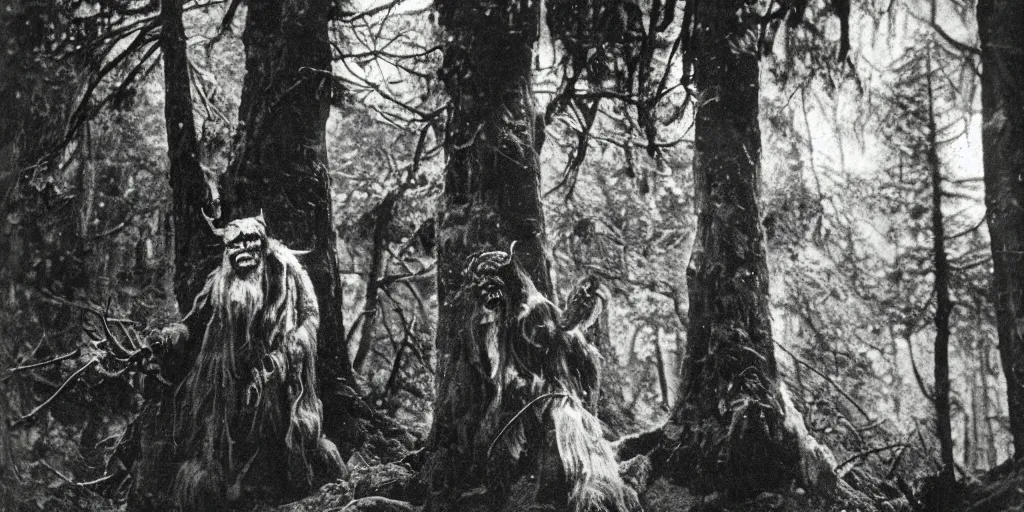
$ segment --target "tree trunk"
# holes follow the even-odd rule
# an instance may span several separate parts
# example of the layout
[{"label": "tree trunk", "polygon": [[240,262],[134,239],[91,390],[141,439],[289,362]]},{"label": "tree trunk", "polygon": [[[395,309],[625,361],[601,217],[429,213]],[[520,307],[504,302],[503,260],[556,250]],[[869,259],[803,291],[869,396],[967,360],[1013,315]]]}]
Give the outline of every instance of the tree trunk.
[{"label": "tree trunk", "polygon": [[690,297],[688,344],[681,377],[679,394],[668,434],[682,442],[671,459],[679,461],[674,468],[675,476],[701,490],[720,490],[741,497],[788,485],[798,474],[799,457],[796,445],[783,432],[783,408],[777,396],[777,373],[769,310],[767,261],[760,217],[759,190],[761,142],[758,120],[759,66],[757,49],[744,47],[743,42],[757,39],[745,37],[757,28],[756,15],[743,14],[747,1],[739,0],[699,3],[695,14],[696,84],[703,98],[697,109],[694,170],[698,217],[698,233],[688,272]]},{"label": "tree trunk", "polygon": [[980,416],[984,421],[985,431],[987,443],[986,448],[987,469],[991,469],[999,463],[994,424],[994,416],[990,392],[989,376],[994,375],[990,358],[990,350],[988,346],[984,345],[982,353],[982,371],[980,375],[982,386],[982,412]]},{"label": "tree trunk", "polygon": [[[162,0],[161,5],[161,49],[163,58],[165,122],[168,150],[168,175],[172,191],[172,220],[175,252],[174,291],[179,310],[183,315],[190,310],[194,299],[203,286],[208,274],[219,262],[219,240],[208,228],[203,217],[203,207],[216,209],[214,190],[199,163],[188,62],[186,36],[183,24],[182,0]],[[193,354],[182,354],[182,358],[161,358],[161,372],[173,386],[162,386],[155,382],[146,388],[159,390],[150,397],[132,428],[133,436],[119,451],[123,463],[131,467],[132,481],[129,503],[129,509],[152,509],[169,507],[169,493],[176,471],[172,430],[175,387],[187,373]],[[194,340],[186,346],[197,347],[201,344],[203,327],[191,321],[189,327]]]},{"label": "tree trunk", "polygon": [[539,10],[537,3],[522,0],[489,0],[473,6],[447,1],[437,3],[441,23],[449,35],[441,76],[452,101],[452,111],[447,128],[445,186],[438,222],[438,275],[439,328],[437,338],[440,357],[447,357],[454,337],[450,320],[455,317],[451,299],[463,284],[461,275],[466,257],[479,250],[507,249],[514,241],[516,255],[542,294],[550,296],[551,284],[545,250],[544,220],[541,202],[539,161],[534,149],[534,109],[531,80],[532,47],[538,36]]},{"label": "tree trunk", "polygon": [[204,208],[215,216],[216,198],[211,193],[211,184],[200,165],[188,66],[187,43],[182,18],[182,0],[163,0],[161,7],[162,26],[160,43],[163,55],[165,104],[165,123],[167,135],[169,164],[169,177],[172,190],[172,208],[175,250],[174,290],[180,313],[185,314],[191,309],[194,298],[203,286],[210,271],[218,264],[221,253],[217,246],[220,241],[209,229],[203,217]]},{"label": "tree trunk", "polygon": [[967,437],[965,434],[964,453],[965,451],[964,464],[969,472],[978,468],[983,455],[979,417],[980,416],[979,389],[980,372],[975,374],[971,380],[971,398],[970,415],[969,419],[970,423],[971,438],[973,445],[968,448]]},{"label": "tree trunk", "polygon": [[357,321],[361,334],[355,356],[352,365],[355,372],[361,372],[363,365],[373,345],[373,337],[375,322],[378,313],[380,284],[386,270],[384,254],[388,249],[387,235],[390,228],[399,194],[393,191],[385,196],[375,209],[375,217],[372,244],[370,271],[367,282],[363,310],[360,317]]},{"label": "tree trunk", "polygon": [[[942,466],[940,473],[942,482],[938,488],[940,492],[948,492],[955,482],[950,403],[949,350],[950,328],[950,317],[953,307],[950,295],[950,269],[945,248],[945,229],[942,208],[942,174],[938,151],[937,127],[934,112],[934,107],[931,62],[929,55],[927,72],[928,116],[928,151],[927,160],[930,173],[932,193],[932,217],[934,289],[937,300],[934,321],[936,332],[934,351],[934,374],[935,388],[933,398],[936,411],[936,433],[940,443],[940,459]],[[943,506],[951,501],[945,498],[936,502]]]},{"label": "tree trunk", "polygon": [[326,127],[332,93],[331,54],[328,32],[330,2],[326,0],[254,0],[249,2],[243,41],[245,46],[246,66],[233,158],[222,181],[227,218],[235,218],[265,214],[269,235],[280,240],[289,248],[312,251],[301,259],[314,285],[320,309],[317,370],[325,409],[324,432],[337,442],[343,454],[351,449],[359,435],[348,413],[356,386],[345,342],[339,274],[336,262],[336,232],[334,227],[330,179],[327,166]]},{"label": "tree trunk", "polygon": [[1010,424],[1016,458],[1024,457],[1024,202],[1024,144],[1024,99],[1021,92],[1024,88],[1024,4],[1017,0],[979,0],[977,10],[983,69],[981,85],[983,129],[982,133],[987,220],[991,240],[994,270],[992,293],[995,302],[1000,353],[1007,384]]},{"label": "tree trunk", "polygon": [[458,425],[456,419],[467,411],[485,407],[486,396],[477,396],[476,387],[457,380],[466,376],[450,375],[446,369],[449,359],[466,341],[464,328],[469,312],[460,310],[467,306],[455,297],[465,283],[462,274],[467,257],[480,250],[509,250],[510,243],[516,242],[514,253],[541,294],[550,297],[551,284],[545,250],[544,220],[540,196],[539,162],[534,148],[534,108],[531,85],[532,47],[538,36],[540,3],[521,0],[489,0],[471,3],[440,0],[436,4],[440,22],[448,34],[444,62],[440,73],[452,102],[445,143],[448,161],[445,173],[445,187],[438,214],[438,295],[439,313],[436,343],[438,358],[437,374],[438,392],[430,441],[431,459],[427,466],[427,477],[434,499],[427,508],[445,509],[460,492],[481,484],[484,471],[471,471],[467,468],[482,467],[481,454],[474,454],[472,440],[479,425]]},{"label": "tree trunk", "polygon": [[628,369],[623,367],[619,362],[616,350],[611,341],[609,320],[610,308],[605,306],[594,324],[586,330],[585,334],[588,341],[598,349],[604,359],[601,371],[600,389],[596,414],[604,426],[606,438],[617,439],[637,431],[640,426],[632,410],[626,401],[624,393],[629,384]]}]

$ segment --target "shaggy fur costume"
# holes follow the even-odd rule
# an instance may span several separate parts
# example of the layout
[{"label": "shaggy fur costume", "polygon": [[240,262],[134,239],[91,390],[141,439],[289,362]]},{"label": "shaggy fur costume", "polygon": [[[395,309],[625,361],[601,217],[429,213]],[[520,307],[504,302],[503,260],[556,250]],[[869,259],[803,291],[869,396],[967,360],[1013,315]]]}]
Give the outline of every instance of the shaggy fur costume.
[{"label": "shaggy fur costume", "polygon": [[462,299],[473,301],[466,338],[450,361],[449,371],[465,376],[475,373],[475,378],[448,380],[460,381],[442,393],[476,393],[466,382],[482,382],[486,400],[485,408],[453,411],[464,435],[472,433],[473,457],[487,468],[486,486],[500,506],[511,483],[529,474],[537,474],[536,502],[559,510],[590,511],[630,511],[639,509],[636,494],[622,481],[610,445],[602,439],[600,422],[583,405],[597,390],[599,355],[577,329],[565,330],[559,321],[561,314],[557,307],[540,293],[522,267],[508,253],[497,251],[473,256],[467,267],[467,288],[462,291]]},{"label": "shaggy fur costume", "polygon": [[182,463],[178,469],[172,493],[177,506],[185,510],[213,510],[240,499],[284,499],[305,491],[323,479],[337,477],[344,467],[336,447],[321,432],[322,404],[316,393],[316,336],[319,320],[317,301],[310,279],[293,252],[274,239],[267,238],[262,217],[234,221],[219,232],[227,245],[222,264],[212,272],[186,318],[196,314],[208,319],[195,362],[177,392],[174,431]]}]

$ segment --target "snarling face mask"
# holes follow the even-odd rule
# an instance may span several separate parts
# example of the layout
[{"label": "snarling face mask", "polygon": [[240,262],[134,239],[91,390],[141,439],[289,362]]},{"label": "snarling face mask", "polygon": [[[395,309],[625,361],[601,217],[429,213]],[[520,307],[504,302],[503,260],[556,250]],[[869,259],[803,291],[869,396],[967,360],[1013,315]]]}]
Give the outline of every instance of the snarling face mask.
[{"label": "snarling face mask", "polygon": [[497,314],[502,311],[503,307],[506,303],[506,280],[511,268],[512,259],[511,252],[497,251],[485,252],[471,256],[466,269],[466,278],[476,301],[483,315],[480,322],[494,321]]},{"label": "snarling face mask", "polygon": [[213,228],[212,219],[207,218],[215,234],[221,237],[225,245],[225,254],[234,271],[242,275],[246,275],[259,267],[265,254],[267,237],[265,220],[262,213],[258,216],[239,219],[230,222],[223,228]]}]

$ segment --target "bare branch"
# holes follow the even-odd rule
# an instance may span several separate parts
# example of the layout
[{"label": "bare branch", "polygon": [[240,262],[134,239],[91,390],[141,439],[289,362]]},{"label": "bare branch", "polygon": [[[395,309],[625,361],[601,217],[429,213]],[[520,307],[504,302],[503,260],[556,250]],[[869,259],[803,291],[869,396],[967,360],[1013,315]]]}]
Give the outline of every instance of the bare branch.
[{"label": "bare branch", "polygon": [[906,448],[910,446],[905,443],[895,443],[866,450],[858,453],[852,456],[837,466],[836,471],[840,476],[846,473],[843,470],[844,467],[853,463],[860,459],[865,458],[871,455],[896,448]]},{"label": "bare branch", "polygon": [[54,357],[50,359],[34,363],[21,365],[8,369],[6,374],[2,377],[0,377],[0,383],[5,382],[15,375],[17,373],[47,366],[78,357],[81,352],[79,348],[77,348],[70,352]]},{"label": "bare branch", "polygon": [[856,408],[858,412],[866,418],[870,423],[875,421],[859,403],[855,400],[840,386],[832,379],[809,363],[800,358],[790,351],[777,341],[774,343],[795,361],[812,371],[834,387],[840,394]]},{"label": "bare branch", "polygon": [[13,428],[19,427],[25,424],[33,418],[69,388],[72,383],[80,379],[86,371],[99,363],[98,359],[94,358],[77,370],[66,379],[51,396],[28,413],[11,422],[9,426]]}]

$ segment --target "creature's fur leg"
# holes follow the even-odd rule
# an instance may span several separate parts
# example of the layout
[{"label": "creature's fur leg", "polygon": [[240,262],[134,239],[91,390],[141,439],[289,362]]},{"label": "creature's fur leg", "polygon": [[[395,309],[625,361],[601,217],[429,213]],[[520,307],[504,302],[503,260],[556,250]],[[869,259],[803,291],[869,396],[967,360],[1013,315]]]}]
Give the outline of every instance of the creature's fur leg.
[{"label": "creature's fur leg", "polygon": [[312,372],[312,362],[299,359],[305,353],[292,356],[293,367],[301,374],[300,378],[292,382],[289,388],[289,396],[290,408],[285,443],[287,450],[290,486],[296,491],[302,492],[326,482],[344,476],[346,467],[335,445],[323,435],[321,428],[322,410],[322,403],[315,393],[315,376]]},{"label": "creature's fur leg", "polygon": [[618,465],[608,443],[603,440],[599,420],[587,411],[577,398],[553,400],[549,412],[558,456],[561,460],[561,468],[568,494],[568,507],[575,512],[596,512],[601,511],[628,512],[640,510],[637,494],[620,478]]},{"label": "creature's fur leg", "polygon": [[172,493],[175,505],[179,510],[188,511],[207,511],[222,510],[224,506],[225,487],[222,469],[218,463],[213,461],[200,459],[191,459],[181,465],[176,476]]}]

